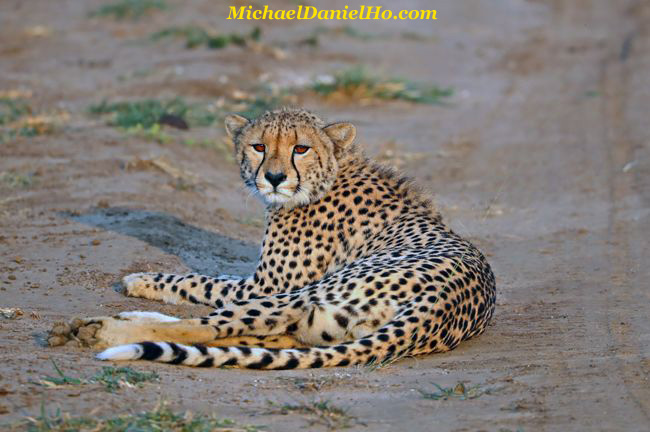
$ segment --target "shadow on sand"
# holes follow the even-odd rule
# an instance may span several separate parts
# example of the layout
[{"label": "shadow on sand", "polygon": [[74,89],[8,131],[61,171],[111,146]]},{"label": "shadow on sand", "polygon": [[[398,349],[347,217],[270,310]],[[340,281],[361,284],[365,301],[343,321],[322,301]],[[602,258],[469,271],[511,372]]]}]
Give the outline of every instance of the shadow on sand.
[{"label": "shadow on sand", "polygon": [[142,210],[118,207],[104,209],[96,209],[84,214],[78,215],[65,214],[64,216],[74,221],[139,239],[170,254],[178,256],[194,272],[209,275],[231,274],[240,276],[251,274],[259,256],[259,246],[234,239],[187,224],[175,217],[167,214]]}]

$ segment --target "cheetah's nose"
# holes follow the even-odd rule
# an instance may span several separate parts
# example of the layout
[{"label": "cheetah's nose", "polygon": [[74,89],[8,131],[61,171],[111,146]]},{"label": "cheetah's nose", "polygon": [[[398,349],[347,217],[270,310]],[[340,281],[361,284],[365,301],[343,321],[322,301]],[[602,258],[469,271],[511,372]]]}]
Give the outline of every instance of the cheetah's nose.
[{"label": "cheetah's nose", "polygon": [[283,173],[272,173],[268,170],[265,174],[265,178],[274,188],[281,184],[288,177]]}]

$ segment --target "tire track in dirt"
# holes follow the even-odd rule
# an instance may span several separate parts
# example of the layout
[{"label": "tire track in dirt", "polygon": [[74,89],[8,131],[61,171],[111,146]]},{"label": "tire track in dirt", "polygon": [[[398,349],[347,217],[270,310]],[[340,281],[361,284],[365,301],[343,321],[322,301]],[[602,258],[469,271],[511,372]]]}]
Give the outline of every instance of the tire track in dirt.
[{"label": "tire track in dirt", "polygon": [[[630,96],[635,90],[629,86],[632,76],[638,73],[642,65],[635,61],[633,44],[644,43],[647,47],[649,39],[650,8],[646,2],[637,1],[627,8],[625,19],[629,22],[627,31],[623,36],[620,52],[609,57],[603,65],[601,86],[607,95],[602,100],[602,108],[606,138],[603,142],[608,165],[608,184],[611,207],[608,216],[607,240],[613,247],[609,248],[610,279],[615,285],[608,291],[607,304],[604,308],[609,339],[613,347],[609,354],[616,367],[616,372],[621,378],[628,396],[643,416],[646,424],[650,425],[650,392],[648,388],[648,362],[644,355],[639,333],[620,328],[630,324],[630,309],[643,299],[642,287],[648,280],[647,268],[642,268],[638,260],[643,254],[633,254],[633,250],[642,253],[644,240],[629,230],[629,222],[622,211],[626,201],[633,197],[646,208],[650,206],[649,196],[635,191],[636,177],[626,175],[621,168],[634,159],[634,150],[642,141],[641,131],[629,127],[635,123],[628,120],[628,112],[634,108],[630,106]],[[647,216],[638,228],[642,232],[650,232]],[[640,381],[639,368],[645,368],[645,384]],[[630,305],[621,311],[617,305]],[[623,356],[632,357],[634,361],[624,360]],[[630,269],[630,263],[634,263],[636,268]],[[641,314],[637,319],[645,321]]]}]

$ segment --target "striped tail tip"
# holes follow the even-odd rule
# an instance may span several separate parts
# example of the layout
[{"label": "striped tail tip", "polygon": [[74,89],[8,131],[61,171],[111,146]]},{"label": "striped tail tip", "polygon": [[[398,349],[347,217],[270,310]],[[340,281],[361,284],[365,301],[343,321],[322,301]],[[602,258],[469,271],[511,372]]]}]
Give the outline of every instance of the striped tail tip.
[{"label": "striped tail tip", "polygon": [[109,348],[96,355],[96,358],[103,361],[111,360],[115,361],[134,360],[141,358],[144,350],[141,344],[130,344],[126,345],[122,345]]}]

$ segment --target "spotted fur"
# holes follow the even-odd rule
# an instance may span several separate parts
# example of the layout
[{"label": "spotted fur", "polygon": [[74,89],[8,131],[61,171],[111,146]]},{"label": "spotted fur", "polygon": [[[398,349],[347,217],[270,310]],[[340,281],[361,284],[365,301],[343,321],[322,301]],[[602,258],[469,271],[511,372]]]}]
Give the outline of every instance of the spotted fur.
[{"label": "spotted fur", "polygon": [[[303,110],[286,109],[267,113],[252,122],[240,116],[229,116],[225,127],[232,138],[244,182],[267,203],[266,228],[259,262],[253,276],[242,278],[140,273],[125,277],[126,295],[165,301],[199,303],[217,308],[204,318],[175,320],[145,316],[129,315],[91,320],[103,326],[96,337],[110,347],[99,355],[100,359],[117,360],[141,359],[194,366],[284,369],[355,365],[389,361],[408,356],[447,351],[484,331],[494,312],[496,283],[488,262],[476,248],[447,227],[434,207],[408,180],[368,160],[353,142],[356,129],[349,123],[324,124],[317,116]],[[303,154],[296,151],[295,146],[310,147]]]}]

